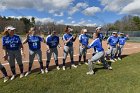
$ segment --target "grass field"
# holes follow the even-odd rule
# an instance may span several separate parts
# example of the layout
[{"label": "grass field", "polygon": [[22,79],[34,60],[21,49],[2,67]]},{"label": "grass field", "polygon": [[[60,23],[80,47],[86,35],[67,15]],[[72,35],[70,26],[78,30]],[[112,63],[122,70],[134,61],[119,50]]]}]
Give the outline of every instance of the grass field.
[{"label": "grass field", "polygon": [[55,69],[47,74],[42,75],[37,72],[33,73],[27,77],[25,77],[21,79],[19,79],[19,77],[12,81],[9,81],[5,83],[3,83],[3,79],[0,80],[0,93],[140,93],[140,63],[139,56],[140,58],[140,53],[136,54],[134,54],[130,56],[125,57],[122,61],[118,61],[118,62],[112,64],[113,69],[112,71],[108,70],[102,69],[102,66],[97,65],[94,67],[98,68],[95,75],[86,75],[86,73],[88,70],[87,66],[85,65],[80,66],[76,69],[72,68],[72,69],[69,68],[68,67],[66,71],[59,70],[61,71],[56,71]]}]

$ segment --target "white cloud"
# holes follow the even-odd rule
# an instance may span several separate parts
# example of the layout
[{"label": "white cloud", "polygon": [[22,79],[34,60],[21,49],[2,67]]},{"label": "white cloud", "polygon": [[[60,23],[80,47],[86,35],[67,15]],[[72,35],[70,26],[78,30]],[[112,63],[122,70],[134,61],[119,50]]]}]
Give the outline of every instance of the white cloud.
[{"label": "white cloud", "polygon": [[92,6],[94,7],[89,7],[84,10],[83,9],[83,14],[91,16],[95,14],[96,13],[101,11],[102,10],[98,7]]},{"label": "white cloud", "polygon": [[59,12],[61,13],[55,13],[54,16],[59,16],[59,17],[64,15],[63,12]]},{"label": "white cloud", "polygon": [[66,18],[70,20],[73,18],[71,17]]},{"label": "white cloud", "polygon": [[129,14],[136,15],[140,15],[140,10],[139,12],[140,8],[140,0],[100,0],[102,5],[104,6],[104,11],[110,11],[117,12],[121,14]]},{"label": "white cloud", "polygon": [[122,9],[121,13],[124,13],[122,14],[126,13],[127,14],[140,15],[140,0],[134,0],[134,1],[130,3]]},{"label": "white cloud", "polygon": [[71,23],[73,24],[77,22],[73,21]]},{"label": "white cloud", "polygon": [[88,5],[87,3],[79,2],[81,3],[77,3],[74,8],[73,6],[68,13],[71,15],[81,10],[82,9],[84,9],[89,6]]},{"label": "white cloud", "polygon": [[[71,4],[72,4],[73,0],[0,0],[2,3],[0,3],[0,6],[1,10],[4,9],[17,9],[15,10],[23,9],[27,9],[31,8],[35,9],[39,11],[46,11],[50,13],[53,13],[67,9]],[[4,3],[6,4],[2,5],[3,1]]]},{"label": "white cloud", "polygon": [[55,23],[59,24],[64,24],[64,20],[60,20]]}]

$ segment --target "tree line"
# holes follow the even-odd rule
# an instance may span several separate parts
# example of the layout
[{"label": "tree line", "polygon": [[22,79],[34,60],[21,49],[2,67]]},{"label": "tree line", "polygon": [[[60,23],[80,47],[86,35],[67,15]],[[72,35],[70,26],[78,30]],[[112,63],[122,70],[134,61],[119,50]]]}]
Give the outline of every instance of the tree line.
[{"label": "tree line", "polygon": [[125,16],[119,20],[118,20],[115,22],[110,24],[106,24],[105,26],[107,30],[108,29],[110,31],[114,30],[123,31],[140,31],[140,17],[139,16],[135,16],[127,15],[129,16]]}]

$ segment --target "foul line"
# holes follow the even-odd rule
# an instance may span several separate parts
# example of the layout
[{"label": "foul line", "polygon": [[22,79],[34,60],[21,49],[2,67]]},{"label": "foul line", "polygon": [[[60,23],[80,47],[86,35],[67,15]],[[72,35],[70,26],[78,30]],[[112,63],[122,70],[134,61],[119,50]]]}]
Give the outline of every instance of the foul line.
[{"label": "foul line", "polygon": [[[137,47],[129,48],[124,48],[125,50],[130,49],[134,49],[132,48],[136,49],[134,48],[139,48]],[[3,66],[8,65],[9,65],[9,63],[4,63],[1,65],[5,65]],[[24,63],[29,63],[29,61],[21,61]],[[77,54],[72,56],[76,57],[74,56],[79,56],[79,54]],[[43,59],[41,60],[46,61],[48,59]],[[62,58],[64,57],[58,57],[58,59]],[[87,53],[88,55],[93,53]],[[39,60],[35,60],[33,61],[37,61]],[[71,56],[66,56],[69,57]],[[53,59],[55,58],[50,58]],[[17,65],[17,62],[16,63]]]}]

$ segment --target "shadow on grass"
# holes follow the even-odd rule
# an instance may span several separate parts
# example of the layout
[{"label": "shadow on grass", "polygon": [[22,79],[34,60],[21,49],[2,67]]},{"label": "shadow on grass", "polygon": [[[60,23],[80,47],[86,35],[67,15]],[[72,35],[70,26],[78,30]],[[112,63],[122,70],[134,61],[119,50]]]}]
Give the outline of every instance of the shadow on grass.
[{"label": "shadow on grass", "polygon": [[[36,68],[34,69],[30,72],[34,73],[38,72],[38,74],[41,74],[40,68]],[[56,69],[56,65],[51,65],[53,66],[49,66],[48,70],[50,71],[54,71],[52,70]],[[69,69],[73,68],[71,66],[71,62],[66,62],[68,63],[65,63],[66,68],[71,68]],[[63,65],[61,64],[59,64],[59,66],[61,69]],[[77,66],[78,62],[79,61],[74,61]],[[44,68],[45,71],[46,66],[42,67]],[[26,73],[26,72],[25,71],[25,73]]]}]

